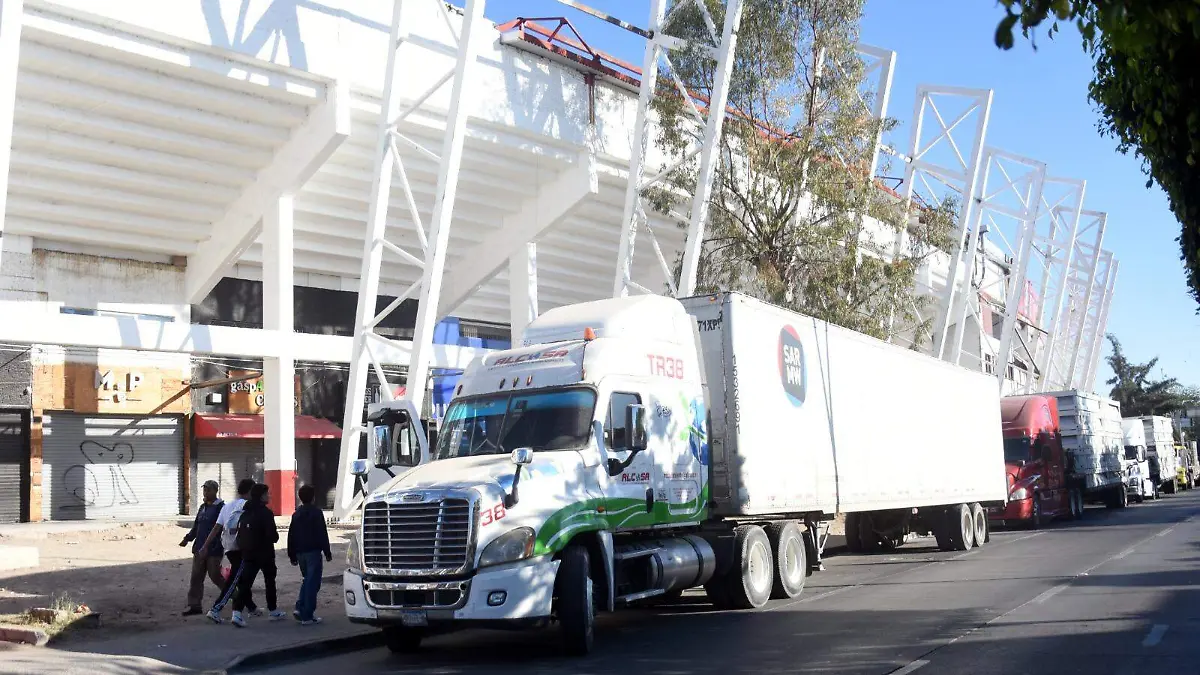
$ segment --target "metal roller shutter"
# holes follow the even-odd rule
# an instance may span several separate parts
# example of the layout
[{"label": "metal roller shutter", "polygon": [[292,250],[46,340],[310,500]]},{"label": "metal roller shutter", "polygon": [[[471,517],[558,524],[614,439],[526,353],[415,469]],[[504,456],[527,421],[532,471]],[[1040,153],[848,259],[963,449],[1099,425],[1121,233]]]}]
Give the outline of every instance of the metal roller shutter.
[{"label": "metal roller shutter", "polygon": [[22,502],[24,494],[22,477],[28,456],[28,449],[22,415],[18,413],[0,413],[0,523],[18,522],[22,514]]},{"label": "metal roller shutter", "polygon": [[51,520],[98,519],[138,520],[169,517],[180,513],[183,442],[181,418],[168,416],[91,416],[57,412],[43,416],[43,515]]},{"label": "metal roller shutter", "polygon": [[312,485],[314,479],[313,468],[314,464],[313,441],[306,439],[298,439],[295,443],[296,473],[296,489],[305,484]]},{"label": "metal roller shutter", "polygon": [[[197,441],[196,462],[196,480],[198,485],[202,485],[205,480],[216,480],[220,486],[219,497],[228,502],[237,497],[237,485],[243,478],[251,478],[260,483],[264,477],[264,448],[262,440],[223,439],[215,440],[206,440]],[[197,499],[201,498],[198,491]]]}]

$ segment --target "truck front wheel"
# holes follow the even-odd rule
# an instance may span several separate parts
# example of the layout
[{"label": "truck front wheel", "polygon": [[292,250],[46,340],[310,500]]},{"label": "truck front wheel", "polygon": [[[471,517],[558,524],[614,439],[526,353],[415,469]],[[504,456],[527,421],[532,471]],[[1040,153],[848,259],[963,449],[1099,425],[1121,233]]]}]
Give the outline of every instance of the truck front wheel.
[{"label": "truck front wheel", "polygon": [[420,629],[403,626],[388,626],[383,629],[384,640],[389,651],[400,654],[410,654],[416,652],[420,647],[423,635]]},{"label": "truck front wheel", "polygon": [[555,585],[557,618],[561,626],[564,646],[569,654],[579,656],[587,655],[592,648],[594,636],[594,617],[593,582],[590,576],[590,559],[587,549],[580,545],[571,545],[563,551]]}]

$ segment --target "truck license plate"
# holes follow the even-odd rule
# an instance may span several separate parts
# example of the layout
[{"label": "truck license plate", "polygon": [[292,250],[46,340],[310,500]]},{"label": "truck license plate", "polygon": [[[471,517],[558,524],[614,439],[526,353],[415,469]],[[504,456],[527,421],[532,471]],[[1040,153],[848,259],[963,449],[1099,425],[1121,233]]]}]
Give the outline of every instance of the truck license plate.
[{"label": "truck license plate", "polygon": [[427,611],[423,609],[415,609],[409,610],[400,610],[400,620],[403,625],[409,627],[424,627],[428,625],[427,615]]}]

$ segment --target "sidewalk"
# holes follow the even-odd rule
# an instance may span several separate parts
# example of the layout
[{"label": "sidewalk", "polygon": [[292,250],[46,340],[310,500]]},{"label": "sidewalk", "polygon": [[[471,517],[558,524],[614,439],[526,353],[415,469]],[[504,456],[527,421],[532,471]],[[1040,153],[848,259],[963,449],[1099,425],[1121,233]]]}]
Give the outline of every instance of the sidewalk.
[{"label": "sidewalk", "polygon": [[227,622],[219,627],[203,617],[194,617],[187,625],[156,631],[146,631],[106,640],[69,640],[62,644],[41,648],[0,646],[0,674],[64,672],[75,672],[102,675],[122,673],[174,674],[188,672],[220,673],[241,659],[266,652],[285,651],[355,636],[374,636],[376,629],[351,624],[343,615],[328,612],[319,626],[301,626],[290,618],[274,622],[265,617],[251,619],[246,629],[235,628]]}]

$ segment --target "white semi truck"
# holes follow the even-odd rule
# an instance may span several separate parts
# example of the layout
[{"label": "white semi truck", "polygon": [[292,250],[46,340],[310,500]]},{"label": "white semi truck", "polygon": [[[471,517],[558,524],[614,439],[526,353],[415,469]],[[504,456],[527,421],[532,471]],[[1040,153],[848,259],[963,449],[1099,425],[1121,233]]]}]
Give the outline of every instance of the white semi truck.
[{"label": "white semi truck", "polygon": [[1143,424],[1150,464],[1150,472],[1158,488],[1168,494],[1175,494],[1179,485],[1178,476],[1180,461],[1175,449],[1172,419],[1164,416],[1143,416],[1130,419],[1139,421]]},{"label": "white semi truck", "polygon": [[[592,648],[594,614],[702,587],[717,607],[749,609],[799,594],[819,560],[819,525],[846,512],[849,540],[862,549],[896,546],[911,532],[933,534],[942,548],[964,550],[989,540],[985,507],[1003,503],[1007,495],[998,389],[993,378],[736,294],[682,299],[646,296],[603,300],[549,310],[527,328],[522,347],[481,356],[466,369],[440,427],[436,447],[428,448],[410,403],[377,404],[369,413],[374,462],[398,476],[365,490],[361,530],[352,538],[344,580],[345,610],[351,621],[381,627],[393,651],[415,650],[426,634],[470,626],[538,626],[557,622],[566,651],[583,654]],[[365,477],[374,467],[359,459],[353,472]]]},{"label": "white semi truck", "polygon": [[1151,477],[1147,444],[1142,421],[1138,418],[1121,420],[1124,439],[1124,453],[1122,461],[1127,497],[1139,503],[1147,499],[1157,499],[1159,495],[1158,486]]}]

